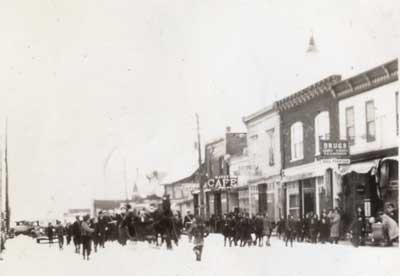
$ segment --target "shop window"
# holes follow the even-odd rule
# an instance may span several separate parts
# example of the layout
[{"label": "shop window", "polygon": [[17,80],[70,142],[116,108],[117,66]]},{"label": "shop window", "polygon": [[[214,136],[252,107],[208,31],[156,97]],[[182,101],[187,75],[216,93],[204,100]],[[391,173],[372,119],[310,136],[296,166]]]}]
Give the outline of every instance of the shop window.
[{"label": "shop window", "polygon": [[375,112],[374,101],[371,100],[366,102],[366,136],[367,142],[370,142],[375,141]]},{"label": "shop window", "polygon": [[346,129],[346,136],[350,146],[355,144],[355,127],[354,122],[355,124],[354,111],[354,107],[347,107],[345,111]]},{"label": "shop window", "polygon": [[289,214],[295,216],[293,217],[297,217],[299,209],[300,202],[300,198],[299,194],[290,194],[289,197]]},{"label": "shop window", "polygon": [[300,122],[296,122],[298,123],[293,124],[291,128],[291,157],[292,161],[303,159],[303,124]]},{"label": "shop window", "polygon": [[315,129],[315,150],[316,154],[320,155],[320,140],[326,140],[330,139],[330,129],[329,112],[325,111],[320,113],[315,117],[315,125],[314,123]]}]

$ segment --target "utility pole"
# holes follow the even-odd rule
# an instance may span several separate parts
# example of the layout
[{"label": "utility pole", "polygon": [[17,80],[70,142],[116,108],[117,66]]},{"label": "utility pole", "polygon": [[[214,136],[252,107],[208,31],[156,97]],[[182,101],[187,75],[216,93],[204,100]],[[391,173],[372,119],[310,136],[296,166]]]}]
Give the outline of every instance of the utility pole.
[{"label": "utility pole", "polygon": [[197,137],[198,141],[197,143],[198,153],[199,173],[200,194],[200,215],[203,219],[205,218],[204,205],[204,173],[202,167],[201,145],[200,132],[200,127],[199,116],[196,112],[197,133]]},{"label": "utility pole", "polygon": [[6,117],[5,128],[5,175],[5,209],[6,215],[5,219],[6,225],[5,224],[6,229],[6,233],[8,233],[10,228],[10,215],[9,196],[9,186],[8,167],[8,139],[7,141],[8,132],[7,134],[8,126],[7,118]]},{"label": "utility pole", "polygon": [[123,174],[124,179],[125,191],[126,203],[130,202],[129,201],[128,194],[127,173],[126,157],[125,156],[123,160],[124,162],[123,172],[124,176]]},{"label": "utility pole", "polygon": [[2,239],[3,235],[3,205],[2,196],[3,198],[2,191],[2,165],[3,161],[2,156],[1,139],[0,142],[0,260],[2,260],[2,256],[3,238]]}]

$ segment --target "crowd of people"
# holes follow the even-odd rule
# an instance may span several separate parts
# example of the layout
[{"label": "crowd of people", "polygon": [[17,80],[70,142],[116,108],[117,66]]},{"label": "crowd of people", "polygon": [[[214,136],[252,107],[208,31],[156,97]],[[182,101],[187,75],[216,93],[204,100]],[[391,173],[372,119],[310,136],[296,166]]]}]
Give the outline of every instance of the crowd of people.
[{"label": "crowd of people", "polygon": [[242,247],[254,245],[263,246],[265,241],[265,246],[270,246],[270,238],[274,230],[279,239],[283,240],[286,246],[293,246],[293,241],[299,242],[318,243],[332,243],[336,244],[341,240],[350,240],[355,247],[365,245],[367,240],[376,245],[383,243],[387,246],[391,246],[398,238],[399,231],[398,226],[398,214],[393,204],[388,204],[384,211],[379,211],[376,218],[372,217],[368,218],[364,215],[364,211],[361,207],[357,207],[356,211],[350,223],[345,228],[340,209],[336,208],[331,210],[323,210],[320,215],[310,212],[303,217],[299,218],[290,215],[286,218],[281,218],[276,222],[269,218],[267,214],[258,214],[251,217],[245,213],[236,212],[225,214],[223,218],[212,216],[208,222],[213,232],[222,233],[224,237],[224,247],[228,244]]},{"label": "crowd of people", "polygon": [[84,260],[89,260],[94,246],[94,253],[100,248],[104,248],[107,241],[116,241],[125,247],[128,240],[137,241],[145,241],[160,246],[166,242],[166,249],[172,249],[172,241],[178,246],[181,235],[184,230],[193,240],[193,250],[196,256],[197,261],[201,260],[204,243],[204,239],[209,233],[208,228],[200,217],[186,216],[186,228],[184,228],[183,220],[179,212],[173,214],[169,207],[165,205],[161,212],[150,213],[143,210],[134,210],[128,205],[122,208],[120,213],[112,214],[100,211],[96,218],[92,218],[88,215],[81,217],[77,216],[73,223],[67,223],[64,227],[59,220],[53,226],[50,222],[46,228],[46,233],[50,247],[57,238],[60,251],[64,249],[64,237],[66,237],[66,245],[74,244],[75,253],[82,254]]},{"label": "crowd of people", "polygon": [[87,215],[76,218],[75,222],[69,223],[64,226],[58,220],[55,225],[49,224],[46,233],[51,245],[56,236],[60,250],[63,250],[65,236],[67,246],[72,242],[75,248],[75,252],[83,255],[83,259],[89,260],[93,245],[95,253],[100,248],[105,248],[106,241],[117,241],[123,246],[127,244],[127,240],[140,240],[150,242],[155,242],[158,247],[165,242],[167,249],[172,249],[172,241],[177,247],[182,233],[186,233],[190,242],[194,244],[193,250],[196,256],[196,260],[201,260],[204,243],[204,238],[208,236],[209,231],[223,234],[224,240],[224,246],[271,246],[270,238],[273,233],[288,246],[293,247],[293,242],[324,243],[337,243],[348,238],[356,247],[365,245],[367,240],[375,245],[383,243],[388,247],[398,240],[399,231],[398,226],[398,214],[393,204],[388,204],[384,211],[379,211],[377,217],[366,217],[362,208],[357,207],[351,223],[343,233],[343,219],[339,209],[323,210],[320,215],[310,212],[302,218],[296,218],[292,215],[281,219],[276,222],[266,214],[258,214],[251,217],[245,213],[235,212],[227,214],[221,219],[211,219],[204,222],[199,216],[195,216],[188,212],[183,218],[178,211],[174,215],[167,205],[159,214],[150,214],[144,211],[130,210],[129,205],[118,214],[110,214],[100,211],[95,219]]}]

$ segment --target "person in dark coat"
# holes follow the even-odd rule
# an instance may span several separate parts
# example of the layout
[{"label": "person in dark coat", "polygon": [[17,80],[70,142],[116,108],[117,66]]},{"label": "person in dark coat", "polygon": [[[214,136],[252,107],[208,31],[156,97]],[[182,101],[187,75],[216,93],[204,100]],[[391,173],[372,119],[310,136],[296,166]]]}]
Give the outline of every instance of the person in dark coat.
[{"label": "person in dark coat", "polygon": [[263,246],[264,226],[263,219],[261,215],[262,214],[257,214],[257,215],[254,221],[254,230],[256,238],[256,243],[257,245],[257,241],[260,247]]},{"label": "person in dark coat", "polygon": [[285,226],[286,224],[285,219],[281,217],[278,222],[277,225],[277,234],[279,239],[281,239],[282,234],[284,234],[285,230]]},{"label": "person in dark coat", "polygon": [[295,234],[296,222],[293,217],[294,216],[290,215],[289,216],[286,222],[285,233],[285,237],[286,237],[285,241],[285,245],[288,246],[288,242],[290,242],[291,247],[293,247],[293,241]]},{"label": "person in dark coat", "polygon": [[50,247],[53,242],[54,232],[54,228],[51,222],[48,225],[47,229],[46,227],[46,234],[48,238],[49,242],[49,245]]},{"label": "person in dark coat", "polygon": [[81,228],[80,224],[81,224],[79,216],[76,216],[76,220],[75,221],[72,225],[72,229],[73,241],[75,248],[75,252],[79,254],[80,253],[81,235]]},{"label": "person in dark coat", "polygon": [[67,245],[69,245],[72,239],[72,225],[69,223],[67,223],[65,227],[66,237]]},{"label": "person in dark coat", "polygon": [[324,244],[326,242],[329,240],[330,228],[329,220],[326,214],[322,214],[319,224],[320,242]]},{"label": "person in dark coat", "polygon": [[59,245],[59,249],[61,250],[63,249],[64,241],[65,230],[63,226],[60,221],[57,221],[56,224],[56,232],[58,240]]},{"label": "person in dark coat", "polygon": [[393,203],[389,203],[387,204],[386,205],[386,214],[397,223],[397,226],[399,223],[399,216],[398,211]]},{"label": "person in dark coat", "polygon": [[206,226],[202,220],[199,216],[197,216],[194,223],[190,227],[189,231],[194,238],[194,246],[193,251],[195,252],[196,258],[197,261],[201,261],[202,254],[204,245],[204,238],[208,236],[209,232]]},{"label": "person in dark coat", "polygon": [[364,211],[361,207],[357,207],[351,226],[352,238],[352,243],[356,248],[360,245],[365,245],[366,228]]},{"label": "person in dark coat", "polygon": [[311,215],[310,213],[309,225],[309,229],[310,233],[309,234],[311,242],[312,243],[317,243],[318,234],[319,230],[319,226],[318,217],[317,215],[312,213]]},{"label": "person in dark coat", "polygon": [[93,234],[95,230],[94,229],[90,227],[90,217],[89,215],[85,215],[81,224],[81,239],[83,251],[82,249],[83,257],[83,259],[89,260],[91,252],[92,234]]},{"label": "person in dark coat", "polygon": [[98,215],[97,228],[96,230],[99,241],[99,246],[103,248],[105,247],[106,237],[106,233],[108,229],[108,224],[106,219],[102,211],[100,211]]}]

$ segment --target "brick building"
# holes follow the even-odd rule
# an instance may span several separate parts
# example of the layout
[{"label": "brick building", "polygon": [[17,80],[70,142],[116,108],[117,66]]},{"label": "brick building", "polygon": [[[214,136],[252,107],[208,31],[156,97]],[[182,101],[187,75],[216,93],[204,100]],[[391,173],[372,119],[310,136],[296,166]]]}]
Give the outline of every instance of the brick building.
[{"label": "brick building", "polygon": [[333,207],[335,203],[334,197],[338,176],[338,164],[334,162],[326,162],[320,159],[319,145],[320,140],[339,139],[339,129],[338,106],[331,89],[332,85],[338,83],[342,78],[337,75],[333,75],[281,100],[277,101],[275,105],[280,114],[281,128],[281,146],[283,177],[283,202],[285,215],[290,214],[299,217],[311,212],[319,214],[324,209]]}]

